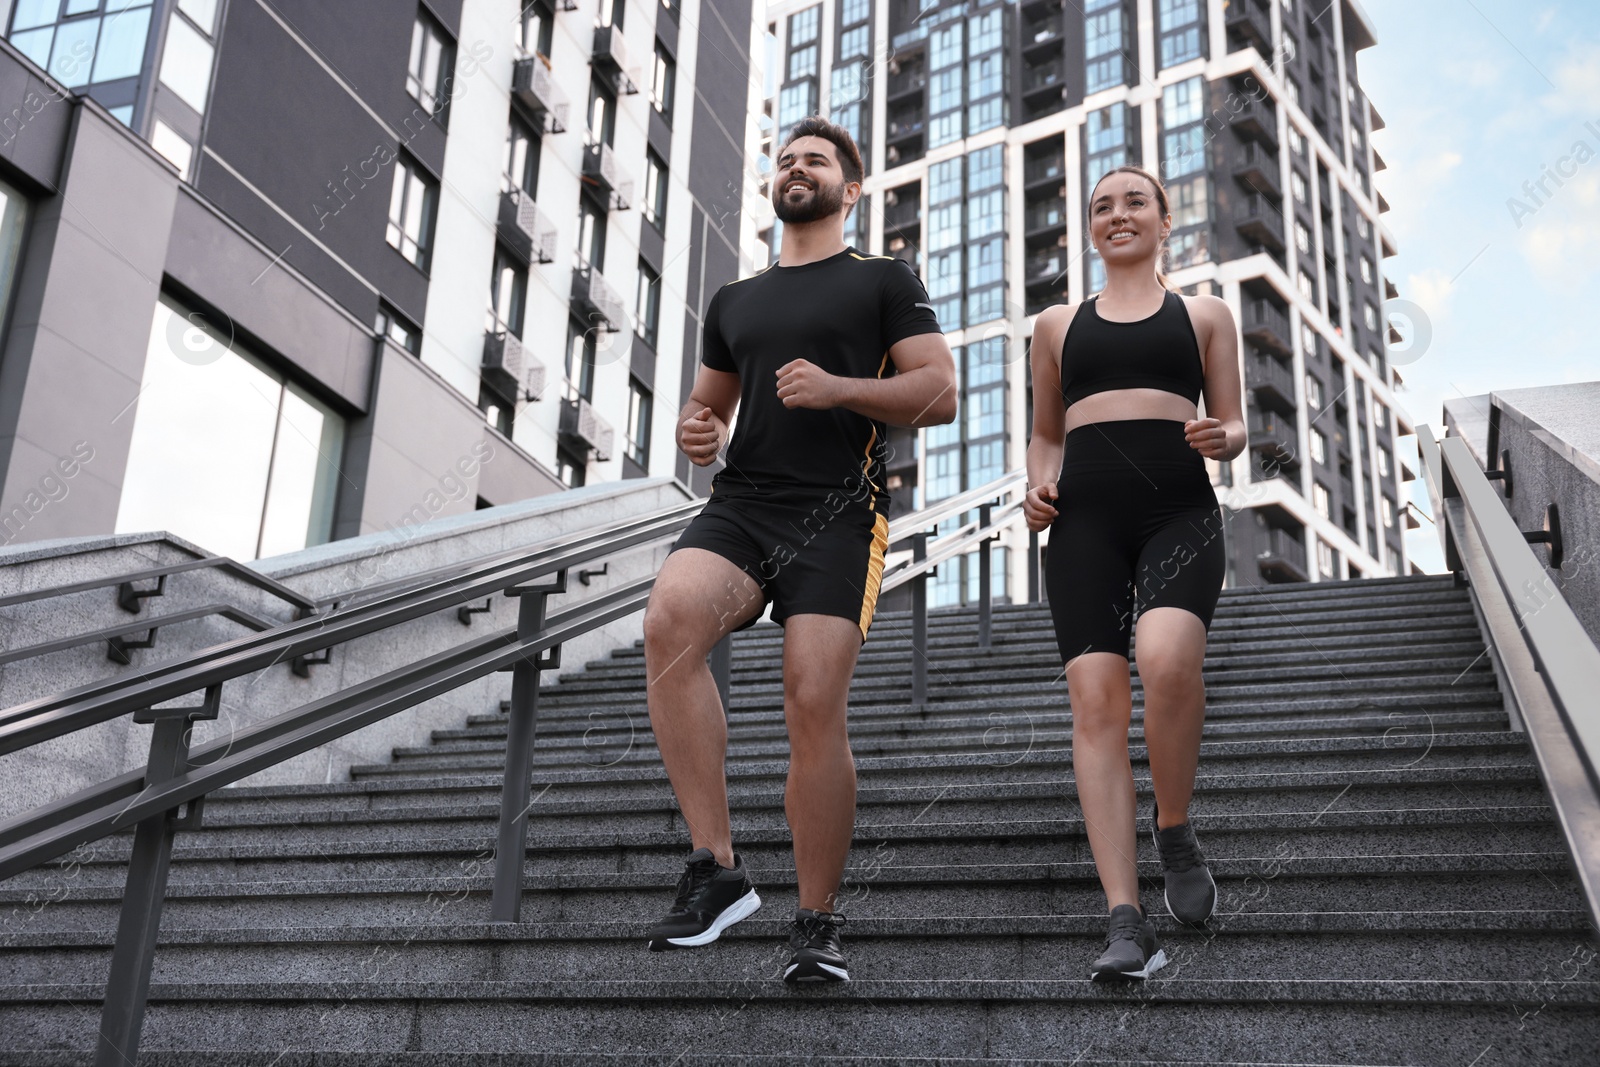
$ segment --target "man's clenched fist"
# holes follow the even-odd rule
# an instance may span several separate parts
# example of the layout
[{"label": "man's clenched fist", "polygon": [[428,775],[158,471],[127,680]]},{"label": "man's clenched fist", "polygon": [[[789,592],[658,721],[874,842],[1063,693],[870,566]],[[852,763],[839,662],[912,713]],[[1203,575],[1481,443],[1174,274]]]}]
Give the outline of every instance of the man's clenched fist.
[{"label": "man's clenched fist", "polygon": [[715,416],[709,407],[703,407],[681,423],[679,430],[679,447],[696,466],[707,466],[715,460],[721,447],[720,434]]}]

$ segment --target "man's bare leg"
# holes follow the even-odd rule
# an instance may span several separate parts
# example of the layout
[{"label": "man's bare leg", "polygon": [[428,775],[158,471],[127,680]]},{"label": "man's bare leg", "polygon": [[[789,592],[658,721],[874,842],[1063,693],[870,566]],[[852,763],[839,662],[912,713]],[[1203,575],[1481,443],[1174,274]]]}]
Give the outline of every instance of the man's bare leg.
[{"label": "man's bare leg", "polygon": [[706,549],[684,548],[670,554],[656,580],[644,617],[647,699],[653,733],[695,848],[709,848],[719,865],[730,868],[734,865],[725,774],[726,721],[715,683],[705,657],[720,638],[761,612],[764,602],[755,581],[730,561]]},{"label": "man's bare leg", "polygon": [[847,700],[851,680],[862,643],[861,628],[850,619],[806,613],[785,620],[784,655],[784,707],[791,754],[785,797],[786,815],[792,834],[799,887],[799,907],[821,912],[834,912],[853,833],[857,779],[847,733]]}]

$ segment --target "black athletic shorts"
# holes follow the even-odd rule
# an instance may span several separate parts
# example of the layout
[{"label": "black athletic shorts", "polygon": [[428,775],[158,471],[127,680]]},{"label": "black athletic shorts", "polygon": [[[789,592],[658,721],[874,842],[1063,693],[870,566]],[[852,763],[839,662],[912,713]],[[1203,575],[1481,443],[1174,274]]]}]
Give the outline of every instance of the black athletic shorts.
[{"label": "black athletic shorts", "polygon": [[[696,548],[713,552],[743,569],[757,584],[765,601],[772,605],[771,619],[781,624],[793,614],[819,614],[846,618],[858,624],[864,642],[875,610],[888,542],[888,518],[838,493],[827,496],[795,495],[729,495],[719,488],[675,544],[673,549]],[[760,612],[739,629],[757,621]]]},{"label": "black athletic shorts", "polygon": [[1187,443],[1181,421],[1160,419],[1091,422],[1066,434],[1062,471],[1058,480],[1057,517],[1050,529],[1044,581],[1064,663],[1085,652],[1102,651],[1128,656],[1135,613],[1155,607],[1178,607],[1195,614],[1209,630],[1225,576],[1226,562],[1222,516],[1201,455]]}]

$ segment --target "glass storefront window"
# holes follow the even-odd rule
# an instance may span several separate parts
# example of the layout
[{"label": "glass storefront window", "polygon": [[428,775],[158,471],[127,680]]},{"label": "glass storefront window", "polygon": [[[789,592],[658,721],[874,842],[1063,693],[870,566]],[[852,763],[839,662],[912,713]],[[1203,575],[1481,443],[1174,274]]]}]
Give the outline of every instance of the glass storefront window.
[{"label": "glass storefront window", "polygon": [[237,342],[165,296],[155,310],[116,526],[118,533],[164,529],[217,553],[245,561],[323,543],[330,538],[344,434],[344,420],[333,410],[241,348]]}]

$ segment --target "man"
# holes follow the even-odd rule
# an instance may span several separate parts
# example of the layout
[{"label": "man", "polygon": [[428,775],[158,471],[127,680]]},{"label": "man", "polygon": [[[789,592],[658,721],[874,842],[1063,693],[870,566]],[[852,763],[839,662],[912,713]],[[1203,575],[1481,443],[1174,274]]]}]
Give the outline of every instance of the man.
[{"label": "man", "polygon": [[[846,702],[856,660],[872,619],[887,545],[887,496],[883,488],[885,425],[920,426],[951,422],[958,406],[954,362],[920,281],[905,262],[863,254],[843,242],[843,221],[861,196],[862,159],[845,129],[814,116],[798,123],[778,152],[770,193],[783,229],[779,262],[753,277],[730,283],[714,294],[704,317],[702,366],[677,426],[678,447],[698,466],[710,465],[727,443],[726,466],[714,479],[712,496],[674,548],[657,579],[644,620],[649,712],[656,740],[694,844],[672,909],[648,934],[652,950],[708,944],[759,907],[760,898],[732,844],[725,774],[726,722],[705,656],[723,635],[752,624],[770,601],[773,620],[783,625],[784,712],[791,752],[785,800],[800,888],[786,981],[849,980],[834,907],[853,833],[856,783],[846,729]],[[736,409],[739,428],[727,442]]]}]

